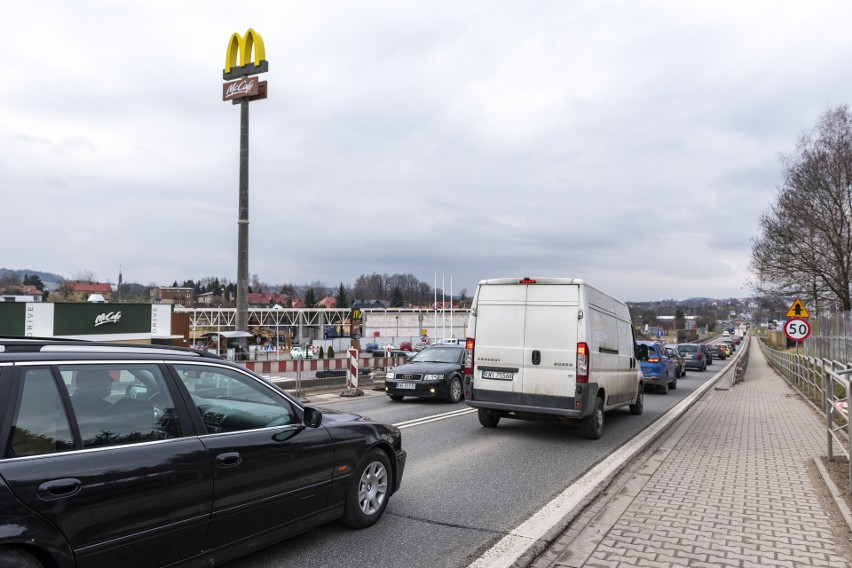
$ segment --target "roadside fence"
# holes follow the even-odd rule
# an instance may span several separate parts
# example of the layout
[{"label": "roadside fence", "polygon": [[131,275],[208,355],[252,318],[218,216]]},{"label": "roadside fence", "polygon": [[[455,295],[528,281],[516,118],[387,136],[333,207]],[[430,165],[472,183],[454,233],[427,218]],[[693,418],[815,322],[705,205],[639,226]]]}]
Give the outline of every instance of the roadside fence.
[{"label": "roadside fence", "polygon": [[811,334],[803,343],[804,353],[813,357],[835,361],[852,361],[852,312],[839,312],[811,317],[809,321],[812,329]]},{"label": "roadside fence", "polygon": [[827,458],[833,460],[836,446],[850,463],[850,477],[849,488],[852,492],[852,423],[849,419],[850,383],[852,376],[852,365],[834,360],[776,350],[759,340],[760,348],[770,365],[804,396],[825,418]]}]

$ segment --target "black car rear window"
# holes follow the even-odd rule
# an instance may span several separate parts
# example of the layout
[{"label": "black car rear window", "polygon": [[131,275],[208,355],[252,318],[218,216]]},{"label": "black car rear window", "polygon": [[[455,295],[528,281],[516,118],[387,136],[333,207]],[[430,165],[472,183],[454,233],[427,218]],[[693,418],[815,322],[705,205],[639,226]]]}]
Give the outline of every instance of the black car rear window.
[{"label": "black car rear window", "polygon": [[678,351],[682,353],[694,353],[700,349],[699,346],[695,345],[682,345],[678,346]]}]

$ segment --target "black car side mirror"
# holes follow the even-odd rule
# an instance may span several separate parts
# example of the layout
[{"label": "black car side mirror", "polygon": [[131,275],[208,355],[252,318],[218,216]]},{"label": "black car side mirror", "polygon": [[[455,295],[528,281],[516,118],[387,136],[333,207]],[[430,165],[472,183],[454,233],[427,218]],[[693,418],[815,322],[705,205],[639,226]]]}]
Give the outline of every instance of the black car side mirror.
[{"label": "black car side mirror", "polygon": [[315,428],[320,426],[322,422],[322,412],[318,409],[311,407],[304,407],[304,411],[303,424],[308,427]]}]

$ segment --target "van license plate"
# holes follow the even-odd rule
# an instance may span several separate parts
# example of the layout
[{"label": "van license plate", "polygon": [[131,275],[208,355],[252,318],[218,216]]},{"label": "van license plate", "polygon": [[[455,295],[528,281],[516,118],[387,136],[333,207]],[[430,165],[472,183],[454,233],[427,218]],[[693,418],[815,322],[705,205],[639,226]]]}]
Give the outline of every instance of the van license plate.
[{"label": "van license plate", "polygon": [[514,376],[514,372],[491,371],[485,370],[482,373],[482,378],[485,379],[513,380]]},{"label": "van license plate", "polygon": [[415,384],[413,383],[397,383],[396,386],[397,389],[407,389],[414,390],[415,388]]}]

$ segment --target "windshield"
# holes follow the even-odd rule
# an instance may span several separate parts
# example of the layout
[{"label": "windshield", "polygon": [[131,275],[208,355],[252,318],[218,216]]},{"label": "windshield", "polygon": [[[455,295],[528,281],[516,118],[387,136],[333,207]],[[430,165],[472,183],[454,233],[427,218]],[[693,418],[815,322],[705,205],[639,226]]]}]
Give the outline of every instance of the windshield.
[{"label": "windshield", "polygon": [[678,346],[678,351],[682,353],[694,353],[698,351],[699,347],[696,345],[682,345]]},{"label": "windshield", "polygon": [[451,363],[456,363],[458,362],[461,350],[457,348],[439,347],[432,346],[423,350],[409,360],[412,362],[428,362]]}]

